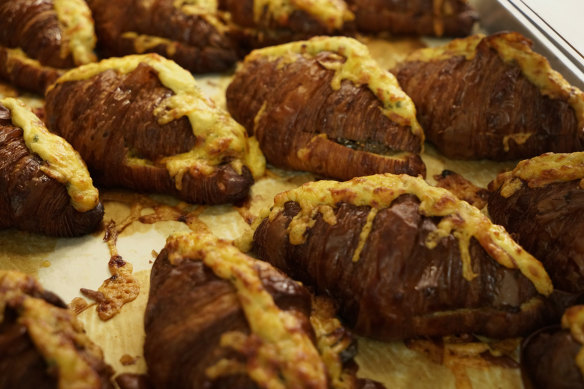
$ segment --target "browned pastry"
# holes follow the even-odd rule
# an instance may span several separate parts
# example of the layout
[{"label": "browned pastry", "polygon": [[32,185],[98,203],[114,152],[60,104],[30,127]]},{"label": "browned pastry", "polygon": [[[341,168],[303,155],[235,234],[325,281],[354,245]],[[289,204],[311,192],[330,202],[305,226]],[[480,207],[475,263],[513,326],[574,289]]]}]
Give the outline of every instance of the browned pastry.
[{"label": "browned pastry", "polygon": [[416,106],[418,118],[429,140],[445,155],[451,158],[509,160],[533,157],[546,152],[572,152],[584,149],[584,93],[568,84],[560,74],[551,69],[546,59],[530,50],[531,42],[517,33],[501,33],[490,36],[477,35],[465,39],[455,40],[443,47],[423,49],[413,53],[394,71],[402,88],[410,95]]},{"label": "browned pastry", "polygon": [[486,206],[489,195],[489,191],[484,188],[478,187],[458,173],[448,170],[443,170],[441,174],[433,176],[435,178],[437,187],[445,188],[454,194],[459,198],[480,209],[484,208]]},{"label": "browned pastry", "polygon": [[513,233],[519,243],[542,262],[550,276],[556,289],[573,293],[584,292],[584,242],[582,238],[584,231],[584,151],[570,154],[547,154],[520,162],[514,170],[500,175],[489,185],[489,189],[493,192],[489,199],[488,206],[489,213],[494,222],[503,225],[509,232]]},{"label": "browned pastry", "polygon": [[56,236],[76,236],[93,232],[100,226],[104,211],[85,165],[79,156],[68,143],[58,136],[49,133],[42,122],[30,110],[17,100],[10,98],[0,99],[0,228],[13,228]]},{"label": "browned pastry", "polygon": [[147,1],[125,0],[87,0],[95,19],[99,47],[106,56],[121,56],[129,54],[139,54],[153,52],[174,60],[183,67],[195,73],[224,71],[232,67],[238,58],[236,45],[232,38],[222,15],[217,12],[216,1],[161,0]]},{"label": "browned pastry", "polygon": [[95,44],[95,38],[90,11],[83,0],[0,0],[0,76],[20,87],[43,93],[46,87],[60,75],[59,69],[70,68],[96,60],[93,51]]},{"label": "browned pastry", "polygon": [[468,35],[477,19],[477,13],[472,9],[467,0],[346,0],[355,15],[355,22],[358,30],[362,32],[375,33],[387,31],[393,34],[444,36],[464,36]]},{"label": "browned pastry", "polygon": [[37,389],[77,388],[98,389],[114,389],[111,380],[114,371],[104,362],[102,351],[85,334],[81,324],[62,300],[52,293],[44,290],[38,282],[29,276],[19,272],[0,270],[0,389]]},{"label": "browned pastry", "polygon": [[275,166],[308,171],[332,178],[347,179],[357,176],[385,172],[404,173],[414,175],[425,174],[425,167],[418,153],[422,151],[424,136],[415,116],[415,109],[409,97],[404,94],[391,74],[380,69],[369,55],[367,48],[354,39],[342,37],[319,37],[309,40],[256,50],[249,55],[229,86],[226,93],[228,110],[250,133],[256,136],[267,160]]},{"label": "browned pastry", "polygon": [[191,74],[174,63],[154,54],[105,60],[72,70],[58,80],[46,97],[46,119],[49,129],[66,139],[81,153],[97,183],[107,186],[120,186],[142,191],[172,194],[188,202],[214,204],[238,201],[246,197],[253,180],[252,174],[258,176],[263,174],[264,162],[256,144],[247,139],[245,130],[223,111],[216,108],[214,103],[202,96]]},{"label": "browned pastry", "polygon": [[[356,379],[353,371],[343,370],[343,363],[350,363],[355,351],[353,343],[336,321],[327,316],[326,310],[320,310],[312,325],[310,319],[311,299],[306,289],[266,263],[249,258],[229,243],[218,239],[208,232],[200,231],[171,236],[155,262],[151,274],[151,288],[145,315],[145,328],[146,336],[144,353],[151,382],[155,388],[369,388],[383,388],[372,381]],[[327,350],[326,359],[318,353]]]},{"label": "browned pastry", "polygon": [[584,387],[584,354],[583,350],[584,340],[584,306],[569,307],[562,319],[562,326],[556,326],[543,328],[524,340],[522,345],[521,360],[524,382],[527,387],[535,389],[580,389]]},{"label": "browned pastry", "polygon": [[471,333],[497,338],[512,337],[528,333],[542,324],[542,320],[548,314],[544,297],[552,292],[552,285],[542,265],[512,240],[502,227],[494,225],[476,208],[458,199],[445,189],[432,187],[419,177],[386,174],[359,178],[346,182],[321,181],[306,184],[297,189],[277,195],[269,215],[261,221],[254,234],[254,246],[258,257],[271,263],[292,277],[314,287],[317,293],[329,295],[338,303],[340,316],[356,333],[385,340],[425,336],[438,336]]}]

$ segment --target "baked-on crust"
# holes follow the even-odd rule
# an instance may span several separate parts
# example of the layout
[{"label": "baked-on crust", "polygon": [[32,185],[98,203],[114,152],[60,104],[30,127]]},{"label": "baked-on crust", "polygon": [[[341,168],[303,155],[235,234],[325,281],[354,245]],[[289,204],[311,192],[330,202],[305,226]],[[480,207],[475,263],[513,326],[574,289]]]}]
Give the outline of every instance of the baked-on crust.
[{"label": "baked-on crust", "polygon": [[95,19],[97,34],[99,38],[99,46],[106,56],[119,56],[154,52],[171,59],[192,72],[197,73],[226,71],[238,60],[237,47],[231,37],[227,26],[222,17],[216,10],[216,1],[193,1],[160,0],[148,1],[118,0],[114,2],[110,0],[89,0],[88,3]]},{"label": "baked-on crust", "polygon": [[31,277],[19,272],[0,270],[0,389],[27,388],[40,388],[44,389],[69,388],[114,389],[110,380],[114,371],[104,362],[102,350],[85,335],[82,325],[61,299],[52,293],[44,290],[38,282]]},{"label": "baked-on crust", "polygon": [[513,234],[521,245],[543,263],[553,282],[556,289],[572,293],[584,292],[584,247],[582,241],[584,230],[584,151],[570,154],[555,154],[549,153],[529,160],[521,161],[513,171],[500,174],[488,187],[492,192],[488,202],[489,213],[494,222],[502,225]]},{"label": "baked-on crust", "polygon": [[[219,240],[206,231],[171,236],[153,265],[149,298],[145,316],[145,328],[146,336],[144,352],[151,381],[156,388],[266,388],[270,387],[327,388],[336,377],[329,376],[326,364],[313,343],[314,333],[309,319],[311,307],[310,296],[305,288],[267,264],[253,259],[240,252],[228,242]],[[364,387],[368,380],[356,380],[353,376],[346,388]],[[333,353],[348,353],[351,360],[352,353],[337,343]],[[342,357],[329,353],[327,360],[331,361]]]},{"label": "baked-on crust", "polygon": [[245,130],[201,94],[191,74],[174,63],[155,54],[106,60],[70,71],[59,80],[46,96],[46,115],[49,128],[69,141],[84,158],[97,183],[107,186],[120,186],[142,191],[172,194],[188,202],[214,204],[238,201],[246,197],[254,176],[263,174],[263,158],[246,136]]},{"label": "baked-on crust", "polygon": [[477,14],[470,6],[467,0],[347,0],[351,10],[354,12],[357,29],[362,32],[374,33],[386,31],[396,35],[464,36],[468,35],[477,19]]},{"label": "baked-on crust", "polygon": [[408,96],[403,93],[392,75],[380,69],[371,58],[365,46],[350,38],[336,37],[319,37],[309,40],[257,50],[249,55],[229,86],[226,93],[228,111],[258,140],[267,160],[276,166],[307,171],[338,179],[349,179],[356,176],[385,172],[404,173],[414,175],[425,174],[425,167],[418,153],[422,151],[424,135],[416,120],[414,107]]},{"label": "baked-on crust", "polygon": [[[61,139],[45,148],[48,155],[62,161],[72,161],[73,177],[64,177],[57,171],[52,170],[52,163],[57,161],[43,158],[32,149],[25,139],[32,137],[32,143],[47,145],[47,138],[56,136],[50,135],[40,120],[26,108],[12,98],[0,99],[0,229],[13,227],[18,229],[50,235],[68,237],[86,234],[94,231],[100,226],[104,211],[98,197],[97,190],[92,186],[87,169],[73,149]],[[84,178],[89,181],[81,184],[87,186],[88,194],[87,205],[75,204],[75,194],[71,191],[76,184],[69,179]],[[29,125],[43,128],[36,134],[28,134],[22,128]],[[19,123],[15,118],[19,115],[19,111],[26,113]],[[78,193],[83,196],[83,189]],[[85,200],[77,196],[77,200]]]},{"label": "baked-on crust", "polygon": [[387,174],[357,178],[343,183],[324,181],[306,184],[297,189],[279,194],[269,215],[261,221],[254,234],[254,246],[259,258],[268,261],[294,278],[314,287],[317,293],[329,295],[336,301],[345,323],[357,333],[386,340],[423,336],[440,336],[465,333],[483,334],[492,337],[511,337],[527,333],[541,324],[544,313],[544,295],[551,293],[551,283],[541,264],[517,245],[501,227],[493,225],[479,210],[460,200],[446,190],[429,186],[420,178]]},{"label": "baked-on crust", "polygon": [[416,105],[419,120],[425,131],[427,138],[445,155],[451,158],[509,160],[533,157],[546,152],[572,152],[584,149],[584,94],[576,88],[571,86],[556,72],[551,69],[546,59],[530,50],[531,42],[517,33],[500,33],[488,37],[477,35],[464,39],[455,40],[443,47],[424,49],[414,52],[394,70],[400,84]]}]

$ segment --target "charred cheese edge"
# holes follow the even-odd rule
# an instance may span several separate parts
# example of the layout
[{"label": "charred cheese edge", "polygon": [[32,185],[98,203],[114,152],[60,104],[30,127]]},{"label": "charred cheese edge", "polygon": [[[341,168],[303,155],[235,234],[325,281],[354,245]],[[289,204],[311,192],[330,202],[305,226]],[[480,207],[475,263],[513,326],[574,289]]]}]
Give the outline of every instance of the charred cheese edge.
[{"label": "charred cheese edge", "polygon": [[353,20],[354,16],[348,9],[347,4],[341,0],[253,0],[254,22],[259,25],[266,15],[270,19],[274,20],[281,24],[285,24],[291,13],[297,10],[303,11],[314,18],[323,25],[330,31],[342,28],[345,22]]},{"label": "charred cheese edge", "polygon": [[99,202],[99,194],[93,183],[86,166],[80,156],[66,140],[49,132],[42,121],[27,107],[17,99],[11,98],[3,98],[0,103],[11,111],[11,119],[13,125],[22,129],[25,143],[30,152],[38,155],[45,163],[40,166],[41,171],[50,177],[65,185],[73,207],[80,212],[86,212],[95,208]]},{"label": "charred cheese edge", "polygon": [[155,108],[154,113],[161,125],[186,116],[190,122],[193,133],[201,142],[188,152],[161,158],[162,162],[173,179],[178,190],[182,189],[182,179],[185,173],[192,169],[207,175],[212,174],[217,166],[227,157],[235,158],[231,165],[239,174],[244,164],[248,167],[255,178],[262,176],[265,169],[265,160],[258,147],[248,140],[246,130],[240,125],[226,112],[216,107],[214,102],[203,95],[191,73],[184,69],[174,62],[156,54],[145,54],[106,59],[96,63],[87,64],[67,72],[52,85],[51,90],[57,84],[73,81],[86,80],[107,70],[113,69],[122,74],[131,73],[141,63],[147,64],[157,72],[162,85],[171,90],[174,94],[165,99]]},{"label": "charred cheese edge", "polygon": [[[576,305],[567,309],[562,317],[562,328],[569,330],[573,338],[579,343],[584,346],[584,305]],[[582,375],[584,375],[584,347],[581,348],[576,357],[575,362],[579,369]]]},{"label": "charred cheese edge", "polygon": [[[255,355],[256,363],[247,363],[247,371],[249,376],[263,387],[276,388],[303,387],[303,383],[311,382],[313,388],[327,388],[327,377],[324,364],[311,340],[301,329],[301,324],[293,314],[280,310],[271,296],[264,287],[258,273],[258,266],[267,266],[244,254],[228,242],[217,238],[209,232],[200,231],[175,234],[167,239],[167,245],[169,262],[174,265],[180,264],[186,258],[199,259],[220,278],[230,282],[234,287],[253,335],[259,337],[260,345]],[[232,333],[223,334],[220,345],[231,347],[237,350],[242,350],[247,336],[241,333]]]},{"label": "charred cheese edge", "polygon": [[97,58],[93,51],[96,44],[96,39],[91,11],[84,0],[54,0],[54,6],[61,29],[62,33],[62,39],[68,44],[62,46],[62,50],[60,54],[62,58],[66,57],[70,53],[72,54],[75,64],[80,65],[96,61]]},{"label": "charred cheese edge", "polygon": [[515,168],[511,171],[499,174],[489,186],[489,190],[499,190],[502,197],[506,198],[510,197],[523,187],[525,182],[529,188],[540,188],[555,183],[580,180],[580,187],[584,190],[584,152],[576,152],[572,153],[547,153],[531,159],[520,161]]},{"label": "charred cheese edge", "polygon": [[470,61],[475,58],[477,47],[483,41],[492,49],[496,51],[503,62],[507,64],[516,64],[521,70],[523,75],[535,86],[539,89],[542,95],[553,99],[566,101],[573,109],[580,129],[584,129],[584,93],[567,82],[560,73],[552,69],[546,58],[534,52],[531,48],[531,42],[520,34],[515,32],[486,36],[482,34],[477,34],[466,38],[456,39],[443,46],[431,48],[419,49],[406,58],[406,62],[420,61],[425,62],[447,60],[454,57],[461,56]]},{"label": "charred cheese edge", "polygon": [[94,345],[84,332],[82,327],[73,313],[65,309],[56,307],[40,298],[35,298],[25,293],[35,284],[37,289],[42,290],[36,281],[23,273],[12,271],[0,271],[0,324],[3,320],[6,307],[10,302],[18,304],[18,322],[25,327],[33,344],[51,369],[56,369],[56,376],[59,388],[102,388],[101,381],[99,376],[79,353],[79,350],[84,349],[102,360],[103,356],[101,349]]},{"label": "charred cheese edge", "polygon": [[[338,203],[343,202],[356,206],[370,206],[373,213],[391,206],[392,202],[400,196],[406,194],[414,195],[420,200],[419,210],[420,214],[427,217],[441,217],[436,230],[429,234],[425,243],[429,249],[435,248],[442,239],[452,234],[458,240],[463,269],[463,276],[469,282],[477,276],[472,270],[471,258],[469,248],[471,238],[475,238],[484,249],[496,262],[509,269],[517,269],[532,282],[540,294],[548,295],[554,290],[551,281],[542,264],[515,242],[502,226],[495,225],[478,209],[459,199],[446,189],[430,186],[422,178],[405,175],[381,174],[365,177],[359,177],[346,182],[322,181],[307,183],[296,189],[281,193],[275,197],[272,209],[265,214],[271,221],[282,211],[287,202],[296,202],[301,208],[300,212],[293,218],[288,227],[289,242],[295,246],[305,242],[307,230],[314,224],[316,215],[326,209],[329,214]],[[367,239],[369,224],[366,223],[359,240]],[[329,224],[336,224],[336,219],[330,216],[322,218]],[[257,218],[257,227],[263,218]],[[360,241],[359,248],[365,243]]]},{"label": "charred cheese edge", "polygon": [[260,59],[264,56],[273,61],[283,58],[282,66],[287,62],[292,62],[297,55],[303,55],[312,57],[322,52],[331,52],[344,58],[345,62],[335,62],[321,63],[325,68],[336,72],[331,82],[331,89],[336,90],[340,89],[342,80],[347,80],[358,86],[367,86],[381,103],[383,114],[391,120],[401,125],[409,126],[413,134],[420,137],[422,144],[424,139],[424,133],[416,117],[416,109],[412,100],[400,87],[397,80],[393,74],[380,68],[371,56],[367,47],[353,38],[343,37],[316,37],[306,41],[301,41],[255,50],[246,57],[246,62]]}]

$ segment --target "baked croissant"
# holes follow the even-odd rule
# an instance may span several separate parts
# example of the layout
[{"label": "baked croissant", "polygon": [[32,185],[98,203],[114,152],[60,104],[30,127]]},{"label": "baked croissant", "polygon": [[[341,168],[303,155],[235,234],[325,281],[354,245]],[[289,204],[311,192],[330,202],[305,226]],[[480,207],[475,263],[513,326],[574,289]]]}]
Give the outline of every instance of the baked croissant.
[{"label": "baked croissant", "polygon": [[102,351],[86,335],[81,324],[58,296],[45,290],[35,279],[20,272],[0,270],[0,389],[64,388],[113,389],[111,381],[113,370],[104,362]]},{"label": "baked croissant", "polygon": [[467,0],[346,0],[355,15],[355,23],[358,30],[362,32],[376,33],[386,31],[396,35],[406,34],[411,35],[450,36],[465,36],[469,34],[474,24],[478,18],[476,13],[469,4]]},{"label": "baked croissant", "polygon": [[308,171],[332,178],[342,179],[382,172],[406,173],[412,175],[425,174],[425,167],[418,153],[422,151],[424,134],[415,117],[415,108],[409,98],[399,87],[391,74],[381,70],[370,56],[366,47],[352,38],[338,37],[319,37],[309,40],[256,50],[249,55],[226,90],[227,106],[232,116],[257,138],[268,162],[279,167]]},{"label": "baked croissant", "polygon": [[99,201],[99,196],[85,165],[76,151],[63,139],[53,134],[49,133],[42,121],[18,100],[11,98],[0,99],[0,229],[13,227],[18,229],[50,235],[70,237],[86,234],[94,231],[100,226],[104,212],[103,207]]},{"label": "baked croissant", "polygon": [[584,233],[584,151],[570,154],[548,154],[522,161],[512,171],[500,174],[488,187],[492,192],[488,202],[489,214],[495,223],[503,225],[509,232],[513,233],[519,243],[542,262],[550,276],[556,289],[572,293],[584,292],[584,247],[582,237]]},{"label": "baked croissant", "polygon": [[552,70],[546,59],[530,50],[531,42],[517,33],[500,33],[490,36],[476,35],[465,39],[455,40],[442,47],[422,49],[413,53],[394,70],[401,87],[410,95],[416,106],[419,120],[425,131],[427,138],[445,155],[451,158],[509,160],[533,157],[546,152],[572,152],[584,149],[584,93],[566,82],[560,74]]},{"label": "baked croissant", "polygon": [[16,85],[42,94],[47,86],[58,78],[61,73],[60,69],[70,68],[96,60],[93,51],[96,41],[90,10],[83,0],[0,0],[0,7],[0,76]]},{"label": "baked croissant", "polygon": [[105,186],[119,186],[141,191],[164,193],[174,195],[187,202],[214,204],[238,201],[246,197],[254,176],[262,176],[265,162],[255,143],[246,137],[245,129],[201,94],[192,75],[174,63],[155,54],[108,59],[69,71],[48,91],[46,98],[46,120],[49,129],[67,139],[79,152],[87,164],[96,182]]},{"label": "baked croissant", "polygon": [[[201,231],[171,236],[153,265],[149,298],[145,315],[145,339],[144,353],[151,382],[155,388],[341,388],[382,388],[370,380],[356,379],[354,374],[343,369],[343,364],[350,362],[355,350],[345,336],[338,336],[344,331],[321,314],[315,319],[315,331],[310,319],[311,299],[306,289],[266,263],[249,258],[229,243],[216,238],[210,233]],[[327,349],[327,358],[320,357],[320,346]],[[313,342],[316,334],[319,340],[319,348]]]},{"label": "baked croissant", "polygon": [[95,18],[96,30],[99,40],[99,46],[106,56],[119,56],[154,52],[173,60],[193,73],[216,72],[224,71],[232,67],[238,58],[236,42],[232,38],[223,16],[217,10],[217,1],[206,0],[200,1],[172,0],[139,1],[129,0],[87,0]]},{"label": "baked croissant", "polygon": [[294,278],[315,288],[316,293],[331,296],[339,306],[339,314],[349,328],[362,335],[388,340],[424,336],[441,336],[466,333],[480,334],[496,338],[512,337],[527,333],[541,325],[549,314],[544,297],[552,293],[552,284],[542,265],[512,240],[502,227],[494,225],[481,212],[444,189],[432,187],[419,177],[386,174],[358,178],[345,182],[321,181],[307,184],[276,196],[271,211],[258,225],[254,234],[254,248],[259,258],[269,262]]}]

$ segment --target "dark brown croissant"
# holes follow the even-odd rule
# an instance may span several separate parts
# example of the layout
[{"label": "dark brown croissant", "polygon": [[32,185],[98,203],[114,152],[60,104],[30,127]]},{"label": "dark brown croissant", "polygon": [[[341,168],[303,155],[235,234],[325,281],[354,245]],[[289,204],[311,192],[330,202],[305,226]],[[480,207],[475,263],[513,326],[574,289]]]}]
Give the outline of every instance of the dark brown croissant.
[{"label": "dark brown croissant", "polygon": [[477,18],[477,14],[470,6],[467,0],[346,0],[355,15],[355,23],[359,31],[373,33],[386,31],[396,35],[404,34],[409,35],[454,36],[465,36],[469,34]]},{"label": "dark brown croissant", "polygon": [[44,89],[60,75],[59,69],[70,68],[96,60],[93,52],[96,39],[94,34],[93,23],[89,9],[83,0],[0,0],[0,7],[0,76],[18,86],[44,94]]},{"label": "dark brown croissant", "polygon": [[440,336],[467,333],[475,333],[497,338],[518,336],[537,328],[548,314],[543,297],[552,293],[552,284],[542,265],[512,240],[502,227],[494,225],[477,209],[458,199],[445,189],[432,187],[420,178],[387,174],[357,178],[343,183],[328,181],[314,182],[276,196],[274,206],[254,232],[254,246],[259,258],[268,261],[294,278],[314,287],[317,293],[328,295],[336,301],[345,323],[357,333],[382,339],[400,339],[419,336]]},{"label": "dark brown croissant", "polygon": [[77,236],[95,231],[100,225],[104,212],[103,207],[99,201],[98,193],[81,158],[64,139],[49,133],[42,122],[30,110],[17,100],[10,98],[0,99],[0,228],[13,228],[56,236]]},{"label": "dark brown croissant", "polygon": [[214,204],[237,201],[247,196],[249,188],[253,182],[252,172],[257,176],[263,174],[264,162],[260,152],[246,136],[245,129],[240,126],[223,111],[216,108],[214,103],[202,96],[191,74],[174,63],[155,54],[105,60],[96,64],[90,64],[66,73],[46,95],[46,116],[49,129],[67,139],[84,158],[97,183],[107,186],[120,186],[142,191],[173,194],[188,202]]},{"label": "dark brown croissant", "polygon": [[561,75],[551,69],[546,59],[533,52],[530,47],[532,43],[518,33],[500,33],[490,36],[476,35],[465,39],[455,40],[443,47],[423,49],[415,52],[394,70],[401,86],[415,103],[419,120],[425,131],[427,137],[442,153],[451,158],[508,160],[533,157],[546,152],[572,152],[584,149],[584,93],[568,84]]},{"label": "dark brown croissant", "polygon": [[[155,388],[319,388],[338,387],[339,382],[344,382],[346,388],[382,388],[369,380],[359,380],[343,373],[342,364],[351,360],[354,351],[346,347],[353,345],[342,334],[342,328],[325,334],[315,333],[319,338],[319,346],[327,346],[327,336],[335,339],[326,359],[340,369],[331,370],[313,343],[315,335],[310,319],[311,299],[306,289],[266,263],[252,259],[227,242],[219,240],[209,233],[201,231],[171,236],[155,262],[151,276],[151,288],[145,316],[146,338],[144,352],[151,382]],[[324,327],[330,329],[326,315],[314,319]]]},{"label": "dark brown croissant", "polygon": [[83,327],[76,317],[56,295],[43,289],[39,283],[31,277],[19,272],[0,270],[0,389],[29,388],[56,389],[63,388],[114,389],[111,380],[114,371],[104,362],[102,350],[93,343],[84,332]]},{"label": "dark brown croissant", "polygon": [[572,293],[584,292],[584,247],[583,243],[584,225],[584,151],[570,154],[546,154],[529,160],[521,161],[513,171],[500,174],[488,187],[492,192],[488,202],[489,214],[495,223],[503,225],[509,232],[513,233],[519,243],[542,262],[550,276],[556,289]]},{"label": "dark brown croissant", "polygon": [[224,71],[232,67],[238,58],[236,44],[232,39],[227,25],[216,9],[216,2],[210,1],[163,0],[145,1],[123,0],[89,0],[88,3],[93,13],[100,47],[106,56],[117,56],[154,52],[171,59],[192,72],[196,73]]},{"label": "dark brown croissant", "polygon": [[423,146],[424,135],[415,117],[415,109],[409,97],[402,92],[392,75],[379,69],[364,46],[354,39],[341,37],[319,37],[314,39],[254,51],[249,55],[229,86],[226,93],[228,110],[250,133],[255,135],[268,161],[276,166],[309,171],[332,178],[343,179],[383,172],[405,173],[413,175],[425,174],[425,167],[419,155]]}]

